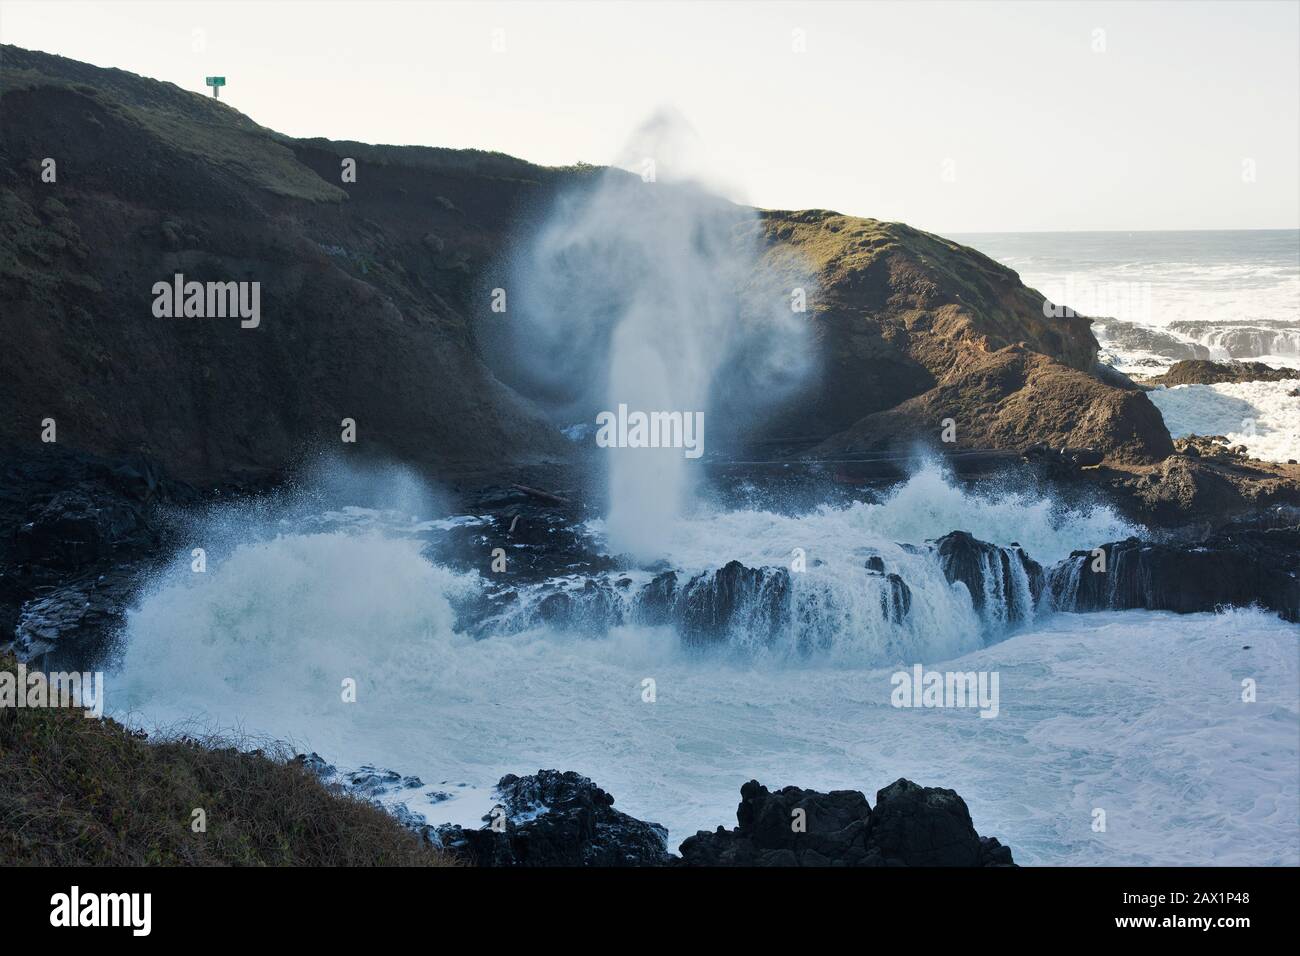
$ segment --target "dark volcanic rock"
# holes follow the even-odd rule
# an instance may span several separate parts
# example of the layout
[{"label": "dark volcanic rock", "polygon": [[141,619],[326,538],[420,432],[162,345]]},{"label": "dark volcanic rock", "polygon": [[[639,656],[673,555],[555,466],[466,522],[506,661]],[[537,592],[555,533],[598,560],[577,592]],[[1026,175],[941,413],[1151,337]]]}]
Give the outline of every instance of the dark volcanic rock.
[{"label": "dark volcanic rock", "polygon": [[1260,362],[1221,362],[1202,360],[1184,360],[1176,363],[1161,375],[1148,380],[1143,384],[1172,386],[1191,384],[1212,384],[1262,381],[1269,382],[1300,378],[1300,370],[1293,368],[1276,368]]},{"label": "dark volcanic rock", "polygon": [[[856,791],[835,791],[823,793],[789,786],[772,794],[756,781],[750,781],[741,787],[741,802],[737,810],[738,828],[729,831],[720,826],[715,832],[701,831],[681,844],[682,863],[689,866],[790,866],[865,865],[869,856],[865,840],[872,811],[864,795]],[[797,811],[802,811],[807,830],[795,832]]]},{"label": "dark volcanic rock", "polygon": [[155,465],[140,459],[114,463],[50,447],[37,454],[11,452],[0,456],[0,647],[11,642],[23,657],[41,656],[44,665],[81,669],[98,662],[110,645],[141,574],[157,564],[172,545],[171,530],[159,509],[163,506],[186,505],[201,499],[193,487],[167,479]]},{"label": "dark volcanic rock", "polygon": [[954,531],[934,541],[944,573],[949,582],[960,582],[968,588],[976,611],[984,615],[991,598],[1006,610],[1005,619],[1012,623],[1029,619],[1043,587],[1043,572],[1041,566],[1030,558],[1019,546],[1005,548],[978,540],[966,531]]},{"label": "dark volcanic rock", "polygon": [[768,641],[789,624],[790,590],[789,572],[783,568],[749,568],[737,561],[731,561],[721,569],[694,577],[683,587],[678,603],[678,620],[683,637],[689,642],[704,642],[724,637],[735,628],[742,628],[750,635]]},{"label": "dark volcanic rock", "polygon": [[1047,584],[1054,607],[1061,610],[1082,611],[1136,609],[1167,610],[1185,613],[1212,611],[1220,607],[1258,605],[1277,612],[1287,621],[1300,621],[1300,527],[1232,530],[1193,545],[1144,542],[1134,538],[1102,545],[1105,569],[1093,571],[1096,557],[1091,551],[1077,551],[1051,569]]},{"label": "dark volcanic rock", "polygon": [[902,578],[898,574],[890,572],[886,576],[887,589],[881,595],[882,614],[892,623],[898,624],[910,613],[912,598],[911,590]]},{"label": "dark volcanic rock", "polygon": [[587,579],[580,587],[554,591],[547,595],[538,603],[536,613],[539,621],[560,629],[585,629],[591,632],[599,632],[623,623],[622,601],[608,580],[600,579]]},{"label": "dark volcanic rock", "polygon": [[879,555],[869,557],[864,565],[871,575],[878,575],[884,578],[884,585],[880,597],[882,616],[891,623],[898,624],[910,613],[912,598],[912,591],[902,577],[896,573],[886,572],[883,560]]},{"label": "dark volcanic rock", "polygon": [[493,814],[485,815],[486,827],[475,830],[445,825],[429,832],[430,840],[471,860],[479,866],[658,866],[670,863],[665,827],[641,821],[612,808],[615,799],[587,778],[571,771],[541,770],[537,774],[520,777],[508,774],[499,781],[500,809],[504,811],[504,833],[492,829]]},{"label": "dark volcanic rock", "polygon": [[681,863],[690,866],[971,866],[1014,865],[1010,850],[992,838],[981,838],[975,831],[965,802],[952,790],[921,787],[902,778],[879,792],[874,812],[863,794],[855,791],[820,792],[789,787],[773,793],[754,780],[741,787],[742,799],[737,811],[738,828],[731,830],[701,831],[681,844]]},{"label": "dark volcanic rock", "polygon": [[[1226,326],[1207,320],[1184,320],[1170,323],[1169,327],[1171,331],[1195,337],[1235,359],[1246,359],[1266,355],[1294,355],[1300,357],[1300,330],[1294,323],[1283,320],[1256,320],[1249,326]],[[1208,354],[1188,357],[1208,358]]]},{"label": "dark volcanic rock", "polygon": [[644,587],[635,598],[634,615],[636,622],[652,626],[675,624],[686,642],[699,645],[724,640],[733,630],[742,629],[763,641],[770,641],[779,633],[790,626],[790,578],[787,569],[769,567],[751,568],[732,560],[719,570],[694,575],[683,584],[678,571],[663,571]]},{"label": "dark volcanic rock", "polygon": [[666,571],[660,573],[638,594],[636,604],[636,617],[641,623],[653,626],[663,625],[670,622],[678,593],[678,576],[676,571]]},{"label": "dark volcanic rock", "polygon": [[977,866],[982,864],[980,838],[974,829],[965,801],[951,789],[924,788],[903,778],[877,792],[877,804],[872,815],[868,841],[872,864],[915,866]]},{"label": "dark volcanic rock", "polygon": [[1093,329],[1103,347],[1114,350],[1148,352],[1170,359],[1208,359],[1211,353],[1207,346],[1189,342],[1167,332],[1109,318],[1094,321]]}]

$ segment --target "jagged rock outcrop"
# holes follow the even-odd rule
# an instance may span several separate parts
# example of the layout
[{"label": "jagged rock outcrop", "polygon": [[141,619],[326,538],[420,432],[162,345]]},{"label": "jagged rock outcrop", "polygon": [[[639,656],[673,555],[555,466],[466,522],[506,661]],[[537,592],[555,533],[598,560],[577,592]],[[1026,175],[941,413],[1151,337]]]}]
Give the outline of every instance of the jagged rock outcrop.
[{"label": "jagged rock outcrop", "polygon": [[[1231,359],[1247,359],[1267,355],[1294,356],[1300,361],[1300,328],[1291,320],[1254,320],[1250,326],[1233,325],[1225,326],[1210,320],[1179,320],[1169,323],[1169,330],[1194,338],[1209,351],[1214,350],[1221,354],[1226,353]],[[1209,357],[1199,355],[1190,357],[1202,358]]]},{"label": "jagged rock outcrop", "polygon": [[921,787],[903,778],[878,792],[876,807],[872,809],[863,793],[855,791],[818,792],[790,786],[773,793],[753,779],[741,788],[741,802],[737,810],[738,827],[731,830],[701,831],[681,844],[681,863],[688,866],[948,866],[960,867],[1014,865],[1011,850],[994,839],[980,837],[974,829],[966,803],[952,790]]},{"label": "jagged rock outcrop", "polygon": [[682,582],[680,572],[668,571],[656,576],[637,597],[635,612],[638,621],[650,625],[675,624],[684,639],[691,644],[706,644],[725,640],[729,635],[741,631],[758,643],[769,642],[792,625],[790,610],[791,584],[788,569],[768,567],[751,568],[733,560],[716,571],[699,573]]},{"label": "jagged rock outcrop", "polygon": [[[1127,352],[1145,352],[1169,360],[1208,359],[1212,353],[1207,346],[1191,342],[1165,331],[1107,317],[1094,320],[1093,330],[1104,348],[1120,350]],[[1159,364],[1153,359],[1153,364]]]},{"label": "jagged rock outcrop", "polygon": [[1121,388],[1015,344],[992,353],[973,352],[936,382],[934,387],[887,410],[872,414],[813,449],[811,453],[828,455],[905,448],[918,439],[928,437],[937,444],[950,421],[956,448],[1025,448],[1036,445],[1098,449],[1107,460],[1137,463],[1157,461],[1173,453],[1173,445],[1160,413],[1139,388]]},{"label": "jagged rock outcrop", "polygon": [[1258,381],[1269,382],[1300,378],[1300,369],[1275,367],[1259,362],[1239,361],[1227,362],[1203,360],[1184,360],[1176,363],[1162,374],[1142,381],[1144,385],[1163,385],[1170,387],[1179,385],[1253,382]]},{"label": "jagged rock outcrop", "polygon": [[433,843],[464,857],[476,865],[494,867],[581,866],[659,866],[668,864],[667,830],[658,824],[642,822],[613,808],[614,798],[587,778],[571,771],[541,770],[536,774],[520,777],[510,774],[502,777],[497,787],[502,830],[493,829],[494,814],[485,815],[485,827],[477,830],[448,825],[427,832]]},{"label": "jagged rock outcrop", "polygon": [[1300,527],[1264,529],[1253,528],[1228,531],[1197,543],[1169,544],[1128,539],[1099,546],[1102,556],[1089,551],[1076,551],[1049,571],[1047,586],[1054,608],[1067,611],[1084,611],[1138,609],[1175,611],[1181,613],[1208,612],[1223,607],[1257,605],[1276,612],[1289,621],[1300,621]]},{"label": "jagged rock outcrop", "polygon": [[978,540],[966,531],[954,531],[932,542],[938,554],[941,566],[948,581],[962,583],[970,593],[974,608],[981,616],[1012,624],[1030,620],[1043,587],[1043,571],[1040,565],[1026,554],[1018,545],[1003,547]]},{"label": "jagged rock outcrop", "polygon": [[737,561],[732,561],[715,572],[695,576],[682,587],[678,600],[680,629],[687,640],[704,641],[741,630],[752,638],[768,641],[789,624],[790,578],[785,568],[749,568]]},{"label": "jagged rock outcrop", "polygon": [[774,792],[751,780],[742,787],[735,830],[702,831],[682,842],[680,859],[666,851],[666,830],[657,824],[645,823],[613,809],[614,798],[587,778],[571,771],[542,770],[532,776],[505,775],[498,785],[499,804],[478,830],[458,826],[420,827],[430,841],[475,865],[493,867],[584,866],[1013,866],[1012,852],[996,839],[977,835],[964,800],[952,790],[921,787],[903,778],[878,792],[874,811],[863,794],[856,791],[821,792],[790,787]]},{"label": "jagged rock outcrop", "polygon": [[578,588],[559,589],[552,591],[539,601],[536,610],[537,621],[559,629],[585,629],[589,632],[600,632],[623,623],[623,603],[610,581],[602,579],[587,579]]},{"label": "jagged rock outcrop", "polygon": [[51,655],[45,663],[87,666],[100,660],[137,587],[139,574],[158,563],[170,543],[171,529],[161,508],[194,504],[201,497],[193,487],[166,477],[155,464],[144,459],[115,463],[49,446],[41,454],[0,460],[0,648],[12,641],[21,655]]}]

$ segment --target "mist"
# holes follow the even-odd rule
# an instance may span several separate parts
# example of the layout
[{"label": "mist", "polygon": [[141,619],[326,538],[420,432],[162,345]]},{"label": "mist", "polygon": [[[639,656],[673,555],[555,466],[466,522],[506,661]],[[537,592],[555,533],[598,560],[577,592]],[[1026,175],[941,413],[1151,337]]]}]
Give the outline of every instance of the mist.
[{"label": "mist", "polygon": [[[814,367],[806,312],[794,310],[792,297],[797,287],[806,301],[814,295],[812,279],[762,267],[765,245],[760,212],[724,199],[724,178],[708,168],[699,142],[687,125],[674,116],[660,113],[638,130],[614,167],[594,174],[592,181],[558,198],[538,231],[522,243],[512,259],[509,351],[517,384],[564,426],[594,423],[597,415],[624,406],[636,412],[703,416],[705,458],[736,439],[791,395]],[[619,551],[647,560],[660,556],[667,527],[690,507],[702,462],[685,457],[681,447],[601,447],[607,481],[609,542]]]}]

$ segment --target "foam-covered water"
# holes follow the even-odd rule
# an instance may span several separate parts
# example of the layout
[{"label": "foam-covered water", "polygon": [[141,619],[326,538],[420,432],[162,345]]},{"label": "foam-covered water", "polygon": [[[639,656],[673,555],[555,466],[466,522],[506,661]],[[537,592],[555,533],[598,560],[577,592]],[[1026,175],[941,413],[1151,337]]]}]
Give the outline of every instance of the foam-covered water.
[{"label": "foam-covered water", "polygon": [[1300,389],[1300,377],[1274,382],[1223,383],[1211,385],[1185,385],[1151,390],[1147,395],[1161,412],[1172,437],[1222,435],[1233,445],[1245,445],[1252,457],[1275,461],[1300,460],[1300,397],[1289,394]]},{"label": "foam-covered water", "polygon": [[[670,629],[623,626],[598,636],[533,629],[476,641],[456,632],[452,604],[480,582],[432,564],[421,556],[421,533],[435,533],[448,522],[354,508],[267,522],[219,553],[202,575],[190,571],[188,551],[153,582],[126,628],[124,660],[107,682],[109,711],[143,728],[229,730],[281,739],[345,768],[374,764],[421,776],[425,786],[398,795],[431,822],[478,823],[499,776],[550,767],[579,770],[616,795],[620,809],[669,826],[672,846],[697,829],[733,823],[739,785],[754,777],[770,785],[876,790],[900,776],[962,792],[982,833],[1000,836],[1024,863],[1296,863],[1300,768],[1296,628],[1257,611],[1183,617],[1149,612],[1049,616],[990,646],[936,617],[896,659],[875,660],[855,647],[793,659],[686,650]],[[898,546],[942,534],[955,524],[1004,544],[1016,539],[1047,561],[1079,546],[1122,537],[1128,528],[1106,510],[1063,512],[1028,495],[974,496],[929,469],[880,503],[821,508],[800,517],[753,511],[705,513],[672,529],[673,555],[683,566],[714,567],[731,556],[760,564],[806,546],[811,570],[853,583],[864,549],[887,551],[886,562],[924,559]],[[891,672],[924,657],[933,669],[1000,673],[1000,716],[982,720],[974,710],[915,710],[890,707]],[[1242,704],[1239,683],[1247,676],[1259,682],[1259,702]],[[1107,833],[1091,832],[1095,807],[1107,810]],[[358,686],[355,704],[341,699],[345,678]],[[646,679],[654,681],[654,703],[643,700]]]},{"label": "foam-covered water", "polygon": [[[1048,299],[1089,317],[1114,319],[1167,333],[1173,341],[1201,347],[1194,357],[1189,350],[1183,357],[1259,360],[1274,366],[1295,367],[1300,361],[1300,230],[1244,230],[1226,231],[973,234],[955,237],[1016,270],[1027,285],[1040,291]],[[1102,360],[1127,373],[1152,374],[1173,363],[1175,357],[1119,339],[1106,321],[1098,321],[1093,329],[1102,346]]]},{"label": "foam-covered water", "polygon": [[[889,707],[891,669],[822,663],[772,666],[683,653],[671,631],[622,627],[601,640],[537,631],[473,642],[451,631],[446,593],[462,584],[455,576],[419,561],[406,542],[359,537],[287,536],[230,556],[207,584],[163,586],[132,620],[125,667],[110,683],[109,706],[147,727],[190,720],[288,739],[345,767],[373,763],[420,775],[430,790],[451,791],[456,799],[435,806],[417,794],[410,805],[433,821],[471,822],[485,810],[491,785],[503,774],[552,767],[581,770],[617,796],[622,810],[669,826],[673,844],[698,829],[733,822],[738,786],[752,777],[777,785],[875,790],[899,776],[957,789],[967,798],[980,831],[1004,838],[1024,863],[1299,863],[1296,630],[1259,611],[1185,617],[1150,612],[1054,617],[1037,628],[935,668],[1000,672],[1000,715],[987,721],[972,711],[906,710]],[[1249,675],[1261,686],[1258,704],[1240,702],[1240,680]],[[357,702],[342,704],[338,685],[344,676],[358,680]],[[1092,808],[1107,810],[1108,832],[1091,832]],[[655,680],[656,702],[641,699],[645,679]],[[356,579],[359,562],[371,567],[370,578]]]},{"label": "foam-covered water", "polygon": [[[1066,556],[1073,550],[1124,538],[1139,530],[1106,506],[1066,508],[1040,493],[992,485],[976,491],[956,484],[938,461],[926,461],[905,481],[877,501],[823,506],[804,514],[788,515],[768,511],[717,509],[701,505],[687,519],[674,523],[667,535],[667,556],[673,566],[702,569],[733,559],[752,565],[789,565],[793,547],[804,548],[809,558],[837,564],[855,564],[866,549],[902,543],[919,544],[956,530],[966,530],[981,540],[1004,546],[1019,542],[1035,560],[1048,565]],[[593,529],[600,532],[601,522],[592,522]]]}]

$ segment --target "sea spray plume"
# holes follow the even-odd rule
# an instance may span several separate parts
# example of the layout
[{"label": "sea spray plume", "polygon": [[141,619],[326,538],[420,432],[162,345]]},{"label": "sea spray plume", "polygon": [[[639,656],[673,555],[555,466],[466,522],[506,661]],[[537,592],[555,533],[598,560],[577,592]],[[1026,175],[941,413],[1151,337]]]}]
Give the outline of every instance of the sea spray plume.
[{"label": "sea spray plume", "polygon": [[[447,642],[456,639],[452,602],[479,587],[478,575],[451,572],[426,560],[420,523],[447,513],[440,492],[404,466],[380,463],[351,463],[331,454],[305,464],[281,489],[261,496],[225,502],[178,520],[184,542],[172,562],[145,583],[137,607],[127,614],[116,681],[130,707],[154,696],[176,701],[178,719],[188,717],[205,704],[287,695],[287,708],[335,706],[342,677],[352,678],[366,691],[402,682],[418,685],[435,672]],[[203,550],[202,564],[196,564],[195,548]]]},{"label": "sea spray plume", "polygon": [[322,451],[300,461],[281,484],[271,490],[238,498],[218,500],[202,508],[163,511],[167,519],[185,539],[205,548],[210,554],[223,553],[248,540],[273,537],[289,529],[299,529],[332,512],[348,512],[357,524],[382,520],[389,525],[408,524],[446,514],[451,509],[447,495],[408,466],[383,460],[350,461],[337,451]]},{"label": "sea spray plume", "polygon": [[[736,436],[804,379],[812,363],[806,316],[792,310],[789,272],[766,274],[757,212],[730,202],[703,186],[689,129],[663,114],[639,130],[621,160],[637,173],[612,168],[558,201],[539,232],[517,252],[513,264],[514,311],[510,340],[520,386],[566,421],[594,422],[596,414],[623,406],[642,412],[704,413],[708,443]],[[687,507],[696,473],[679,448],[607,448],[610,539],[616,549],[646,559],[659,556],[668,527]],[[811,281],[801,280],[805,297],[813,293]]]}]

